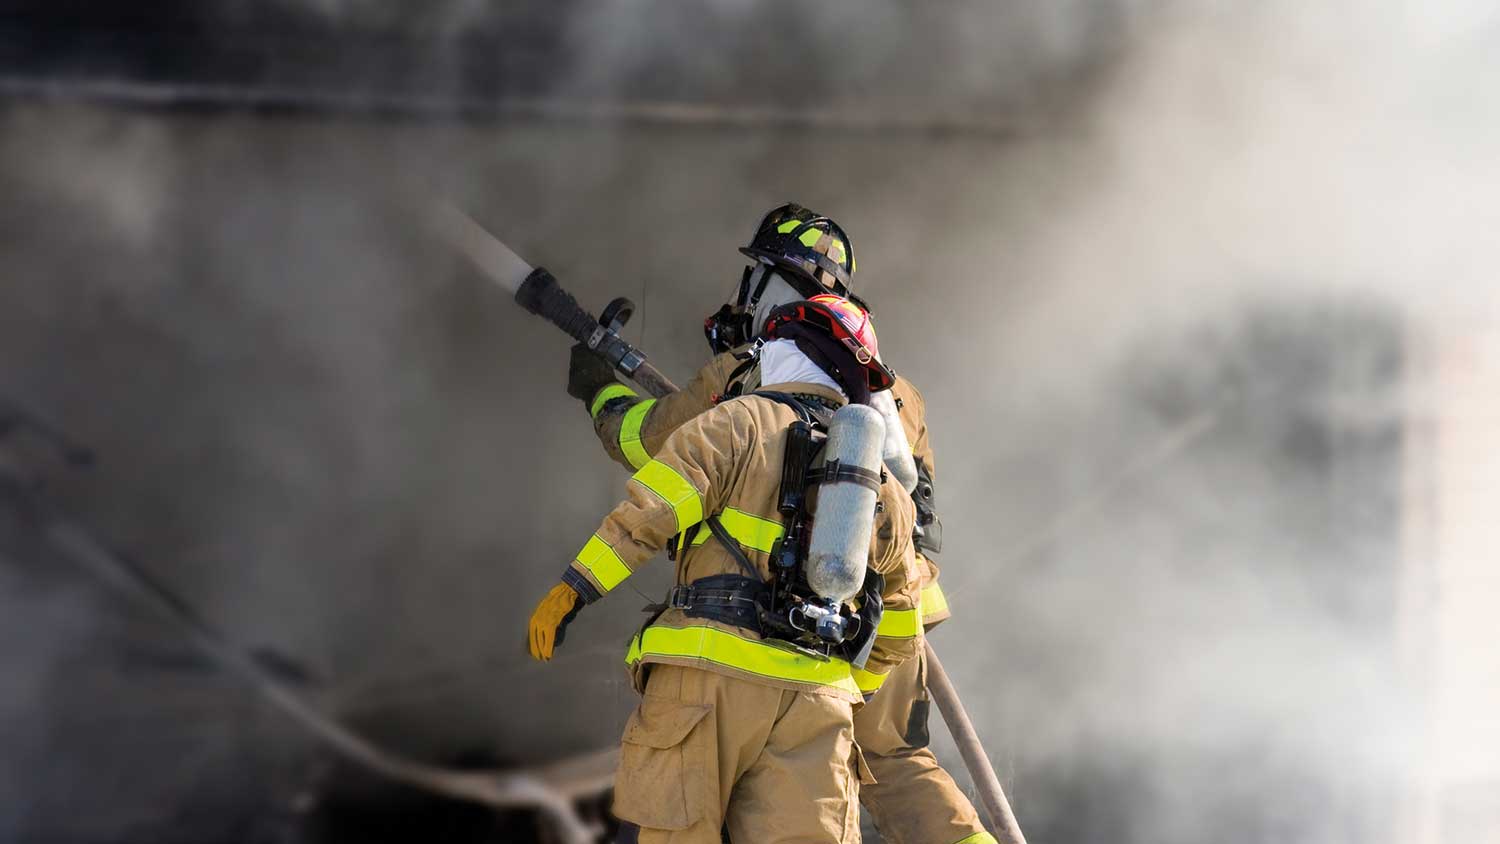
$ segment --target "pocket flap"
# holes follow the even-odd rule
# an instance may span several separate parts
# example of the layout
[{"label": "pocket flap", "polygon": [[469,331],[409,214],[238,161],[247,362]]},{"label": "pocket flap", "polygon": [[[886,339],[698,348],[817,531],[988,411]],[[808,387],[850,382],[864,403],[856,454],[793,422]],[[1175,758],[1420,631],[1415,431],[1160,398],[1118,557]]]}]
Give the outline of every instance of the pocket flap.
[{"label": "pocket flap", "polygon": [[856,777],[861,786],[877,785],[878,781],[869,767],[862,751],[856,743],[853,749],[853,766]]},{"label": "pocket flap", "polygon": [[713,724],[694,732],[714,708],[710,705],[687,704],[677,700],[645,696],[627,723],[622,739],[620,766],[616,774],[613,810],[618,818],[652,830],[684,830],[705,817],[710,801],[710,778],[704,772],[714,770],[716,741],[712,734],[706,734]]},{"label": "pocket flap", "polygon": [[622,737],[622,742],[660,749],[670,748],[681,744],[691,731],[712,709],[711,705],[688,704],[658,698],[645,697],[628,722]]}]

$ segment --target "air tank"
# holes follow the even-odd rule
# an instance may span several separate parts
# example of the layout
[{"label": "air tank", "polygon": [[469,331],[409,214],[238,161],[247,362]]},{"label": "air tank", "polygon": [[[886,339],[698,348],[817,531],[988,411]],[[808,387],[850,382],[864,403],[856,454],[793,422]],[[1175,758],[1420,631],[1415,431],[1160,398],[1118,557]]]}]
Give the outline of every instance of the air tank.
[{"label": "air tank", "polygon": [[884,434],[882,452],[882,459],[891,476],[909,493],[914,491],[918,483],[918,473],[911,447],[900,419],[894,396],[890,390],[882,390],[871,395],[870,405],[880,412],[884,422]]},{"label": "air tank", "polygon": [[[842,602],[858,594],[864,584],[877,498],[876,490],[856,479],[835,479],[831,481],[825,478],[819,488],[810,537],[806,571],[808,584],[820,597]],[[858,467],[878,479],[886,427],[879,411],[863,404],[849,404],[833,414],[824,451],[824,466]]]}]

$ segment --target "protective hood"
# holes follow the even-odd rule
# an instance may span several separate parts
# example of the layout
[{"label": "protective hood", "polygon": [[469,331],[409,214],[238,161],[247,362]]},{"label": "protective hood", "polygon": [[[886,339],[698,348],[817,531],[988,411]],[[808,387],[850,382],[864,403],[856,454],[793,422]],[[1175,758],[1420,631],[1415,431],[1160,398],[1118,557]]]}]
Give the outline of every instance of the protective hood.
[{"label": "protective hood", "polygon": [[760,383],[764,386],[796,382],[811,383],[837,390],[841,394],[848,396],[838,383],[798,348],[795,340],[780,339],[767,342],[760,351]]},{"label": "protective hood", "polygon": [[769,275],[765,288],[754,309],[750,330],[752,336],[759,335],[764,329],[771,312],[774,308],[807,298],[794,288],[773,269],[768,269]]}]

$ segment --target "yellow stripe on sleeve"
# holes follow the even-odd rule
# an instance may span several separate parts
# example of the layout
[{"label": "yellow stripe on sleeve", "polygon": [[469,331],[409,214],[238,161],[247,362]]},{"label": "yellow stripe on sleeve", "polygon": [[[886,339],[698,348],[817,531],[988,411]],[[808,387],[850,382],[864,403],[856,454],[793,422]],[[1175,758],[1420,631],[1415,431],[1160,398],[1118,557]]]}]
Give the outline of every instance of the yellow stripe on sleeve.
[{"label": "yellow stripe on sleeve", "polygon": [[604,387],[595,395],[590,405],[590,417],[595,419],[604,405],[614,399],[624,397],[634,397],[638,394],[629,387],[622,384],[615,383]]},{"label": "yellow stripe on sleeve", "polygon": [[596,534],[586,544],[576,557],[576,561],[592,574],[601,587],[603,592],[608,592],[631,575],[632,571],[619,556],[612,547]]},{"label": "yellow stripe on sleeve", "polygon": [[660,461],[650,460],[641,467],[631,479],[655,494],[672,507],[677,519],[677,533],[681,533],[702,521],[704,516],[702,500],[696,488],[674,469]]},{"label": "yellow stripe on sleeve", "polygon": [[626,413],[623,419],[619,436],[619,445],[626,458],[633,468],[640,469],[652,459],[640,442],[641,436],[641,429],[647,416],[656,403],[656,399],[648,399],[631,407]]}]

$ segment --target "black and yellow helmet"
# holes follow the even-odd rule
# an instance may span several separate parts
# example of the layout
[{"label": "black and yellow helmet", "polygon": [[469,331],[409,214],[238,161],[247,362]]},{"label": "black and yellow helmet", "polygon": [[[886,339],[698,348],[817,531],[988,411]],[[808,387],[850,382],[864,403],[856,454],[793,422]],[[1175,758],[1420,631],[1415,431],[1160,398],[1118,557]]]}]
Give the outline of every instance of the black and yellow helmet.
[{"label": "black and yellow helmet", "polygon": [[750,244],[739,251],[755,260],[777,267],[787,281],[797,287],[808,286],[799,292],[808,297],[829,292],[844,297],[850,296],[851,279],[855,268],[854,258],[848,237],[835,222],[794,203],[787,203],[772,210],[762,219]]}]

